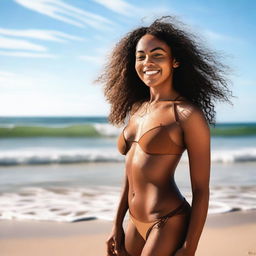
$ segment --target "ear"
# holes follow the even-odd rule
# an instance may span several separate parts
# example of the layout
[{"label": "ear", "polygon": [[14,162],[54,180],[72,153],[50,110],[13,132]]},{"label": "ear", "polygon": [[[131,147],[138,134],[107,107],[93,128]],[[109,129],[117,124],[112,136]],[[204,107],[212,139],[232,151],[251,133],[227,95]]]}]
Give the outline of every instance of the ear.
[{"label": "ear", "polygon": [[173,61],[173,68],[176,68],[180,66],[180,62],[177,62],[175,58]]}]

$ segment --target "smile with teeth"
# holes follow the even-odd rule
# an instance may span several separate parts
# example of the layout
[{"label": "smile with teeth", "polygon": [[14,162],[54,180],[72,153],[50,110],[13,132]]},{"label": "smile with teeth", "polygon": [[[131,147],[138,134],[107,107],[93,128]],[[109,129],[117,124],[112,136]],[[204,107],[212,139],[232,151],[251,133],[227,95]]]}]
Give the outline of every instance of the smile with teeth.
[{"label": "smile with teeth", "polygon": [[151,70],[149,71],[144,71],[144,74],[149,75],[154,75],[160,72],[159,70]]}]

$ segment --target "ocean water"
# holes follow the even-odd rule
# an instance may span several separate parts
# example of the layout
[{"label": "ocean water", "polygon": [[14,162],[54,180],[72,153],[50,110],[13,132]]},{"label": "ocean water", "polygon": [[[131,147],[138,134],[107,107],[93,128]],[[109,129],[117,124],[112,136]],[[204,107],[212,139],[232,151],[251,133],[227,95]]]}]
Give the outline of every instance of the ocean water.
[{"label": "ocean water", "polygon": [[[35,117],[27,118],[1,117],[0,122],[0,219],[18,219],[63,221],[68,222],[98,218],[108,220],[113,220],[119,200],[124,174],[124,158],[117,150],[116,145],[117,137],[121,130],[110,125],[105,117]],[[227,124],[217,124],[212,131],[211,146],[212,150],[211,187],[209,214],[222,213],[230,211],[244,211],[256,208],[256,123],[232,123]],[[189,176],[188,158],[185,151],[176,172],[175,177],[178,187],[190,203],[192,198]]]}]

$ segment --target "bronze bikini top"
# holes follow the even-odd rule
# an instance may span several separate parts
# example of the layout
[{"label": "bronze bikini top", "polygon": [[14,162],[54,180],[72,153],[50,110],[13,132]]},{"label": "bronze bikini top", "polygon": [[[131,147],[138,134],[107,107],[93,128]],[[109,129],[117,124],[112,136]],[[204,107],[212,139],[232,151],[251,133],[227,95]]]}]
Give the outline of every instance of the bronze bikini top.
[{"label": "bronze bikini top", "polygon": [[[142,134],[138,140],[127,140],[124,133],[125,130],[128,125],[124,127],[118,139],[117,145],[119,150],[121,154],[126,155],[131,147],[132,143],[137,143],[144,152],[150,155],[182,155],[186,147],[176,144],[170,137],[166,125],[161,124],[148,130]],[[173,102],[173,108],[174,118],[175,122],[173,123],[171,127],[175,128],[176,125],[180,125],[178,116],[176,108],[176,101],[183,101],[177,99],[172,100],[168,100]]]}]

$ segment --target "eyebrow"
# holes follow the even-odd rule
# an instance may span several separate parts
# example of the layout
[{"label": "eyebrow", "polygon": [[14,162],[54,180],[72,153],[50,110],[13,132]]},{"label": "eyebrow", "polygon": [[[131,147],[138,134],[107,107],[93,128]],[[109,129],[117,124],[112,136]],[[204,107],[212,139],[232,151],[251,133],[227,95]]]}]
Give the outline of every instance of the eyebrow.
[{"label": "eyebrow", "polygon": [[[166,52],[163,48],[159,47],[155,47],[157,48],[153,48],[153,49],[149,51],[152,52],[157,50],[161,50],[165,52]],[[136,52],[138,53],[144,53],[144,51],[140,50],[138,51]]]}]

